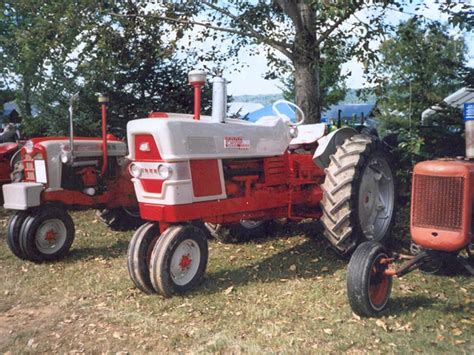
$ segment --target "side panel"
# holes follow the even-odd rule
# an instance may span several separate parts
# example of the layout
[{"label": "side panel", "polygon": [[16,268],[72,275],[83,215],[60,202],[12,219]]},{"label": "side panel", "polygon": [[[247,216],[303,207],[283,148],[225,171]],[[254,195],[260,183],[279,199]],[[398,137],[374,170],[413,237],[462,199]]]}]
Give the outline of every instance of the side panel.
[{"label": "side panel", "polygon": [[190,165],[192,180],[194,196],[198,197],[207,196],[218,195],[222,194],[221,178],[220,173],[218,160],[191,160]]}]

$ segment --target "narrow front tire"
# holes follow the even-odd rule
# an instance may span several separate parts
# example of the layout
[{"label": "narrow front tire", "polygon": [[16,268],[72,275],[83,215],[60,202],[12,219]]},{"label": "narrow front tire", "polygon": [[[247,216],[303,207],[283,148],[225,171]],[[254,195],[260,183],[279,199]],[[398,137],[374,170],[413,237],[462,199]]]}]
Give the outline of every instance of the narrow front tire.
[{"label": "narrow front tire", "polygon": [[192,225],[178,225],[170,227],[162,233],[153,249],[150,262],[150,278],[155,291],[165,297],[170,297],[174,294],[184,293],[192,289],[202,280],[207,266],[208,256],[208,247],[206,235],[202,230]]},{"label": "narrow front tire", "polygon": [[386,307],[390,297],[392,285],[392,277],[385,274],[385,270],[387,270],[389,256],[384,246],[377,242],[370,241],[360,244],[353,254],[348,266],[347,279],[347,294],[350,305],[354,313],[366,317],[371,317],[379,315]]}]

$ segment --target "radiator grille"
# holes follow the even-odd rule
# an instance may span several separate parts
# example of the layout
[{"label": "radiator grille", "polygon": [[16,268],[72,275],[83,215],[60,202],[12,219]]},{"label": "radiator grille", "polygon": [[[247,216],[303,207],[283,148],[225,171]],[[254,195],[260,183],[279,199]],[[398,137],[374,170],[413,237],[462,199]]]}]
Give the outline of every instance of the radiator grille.
[{"label": "radiator grille", "polygon": [[448,230],[461,230],[462,226],[462,216],[463,206],[464,186],[465,182],[463,177],[447,177],[420,175],[414,175],[414,191],[412,211],[412,224],[417,227],[421,227],[436,228]]}]

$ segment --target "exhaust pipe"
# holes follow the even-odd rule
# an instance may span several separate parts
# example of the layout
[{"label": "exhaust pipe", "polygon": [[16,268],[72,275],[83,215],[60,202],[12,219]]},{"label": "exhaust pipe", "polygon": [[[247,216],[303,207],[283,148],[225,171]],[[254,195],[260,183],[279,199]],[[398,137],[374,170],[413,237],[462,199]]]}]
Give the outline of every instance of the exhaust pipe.
[{"label": "exhaust pipe", "polygon": [[101,175],[104,176],[105,172],[106,172],[108,160],[107,141],[107,123],[106,110],[106,106],[109,101],[108,97],[104,95],[100,94],[99,93],[98,101],[101,105],[102,119],[102,147],[103,159],[101,171]]},{"label": "exhaust pipe", "polygon": [[73,117],[73,106],[74,102],[78,100],[80,95],[81,91],[79,91],[73,95],[70,99],[69,112],[69,121],[70,135],[69,139],[70,151],[70,158],[69,163],[72,164],[74,160],[74,138]]},{"label": "exhaust pipe", "polygon": [[212,107],[212,121],[218,123],[225,123],[226,114],[227,108],[227,83],[226,79],[218,75],[218,76],[214,77],[213,82]]}]

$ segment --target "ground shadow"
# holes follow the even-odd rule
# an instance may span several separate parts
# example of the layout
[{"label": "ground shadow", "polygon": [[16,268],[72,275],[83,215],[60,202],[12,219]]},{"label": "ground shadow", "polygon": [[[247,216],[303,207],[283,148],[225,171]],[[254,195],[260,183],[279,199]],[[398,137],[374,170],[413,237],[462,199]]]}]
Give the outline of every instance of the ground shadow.
[{"label": "ground shadow", "polygon": [[461,304],[441,303],[434,295],[431,297],[421,294],[409,295],[396,297],[391,299],[387,309],[383,313],[383,315],[392,316],[396,316],[410,313],[413,311],[420,309],[420,307],[429,308],[436,308],[443,313],[456,314],[463,314],[467,311],[465,308],[466,304]]},{"label": "ground shadow", "polygon": [[[285,225],[278,229],[271,238],[275,239],[280,238],[291,238],[296,235],[300,236],[305,235],[308,239],[301,244],[295,246],[270,256],[257,262],[241,267],[222,269],[207,274],[204,282],[195,291],[199,293],[211,293],[222,292],[222,290],[230,286],[240,286],[256,282],[271,282],[277,280],[283,280],[315,278],[325,274],[331,274],[342,268],[346,267],[347,261],[343,260],[332,251],[323,237],[314,234],[316,226],[312,223],[293,224]],[[262,241],[260,239],[252,243]]]},{"label": "ground shadow", "polygon": [[86,260],[91,259],[98,257],[107,258],[115,258],[122,257],[126,254],[129,244],[129,240],[120,240],[111,245],[107,245],[91,247],[86,247],[72,248],[70,252],[67,256],[65,260],[69,262],[74,262]]}]

